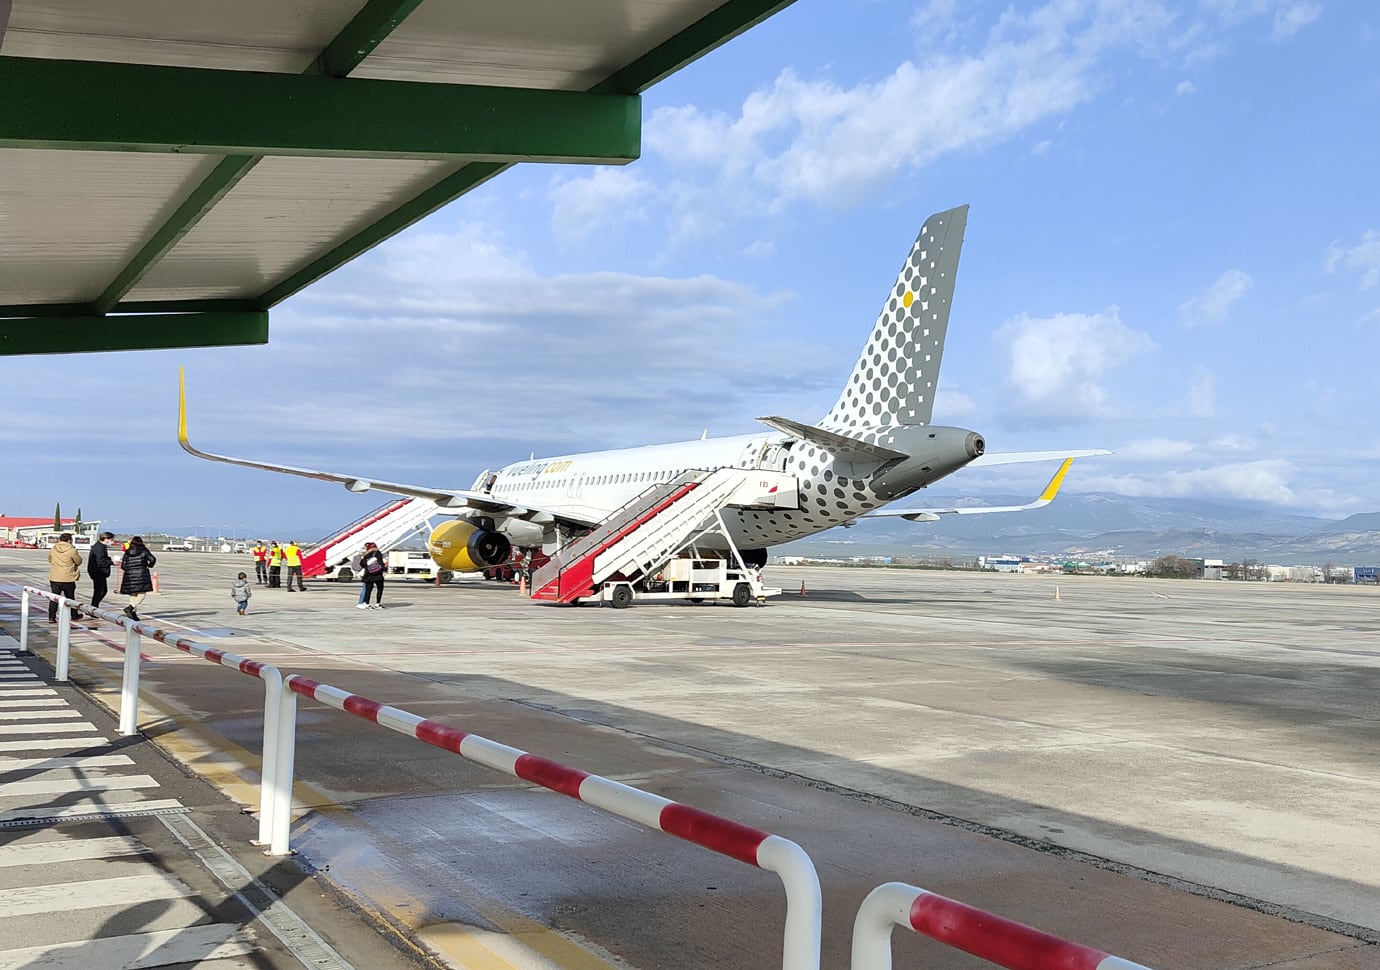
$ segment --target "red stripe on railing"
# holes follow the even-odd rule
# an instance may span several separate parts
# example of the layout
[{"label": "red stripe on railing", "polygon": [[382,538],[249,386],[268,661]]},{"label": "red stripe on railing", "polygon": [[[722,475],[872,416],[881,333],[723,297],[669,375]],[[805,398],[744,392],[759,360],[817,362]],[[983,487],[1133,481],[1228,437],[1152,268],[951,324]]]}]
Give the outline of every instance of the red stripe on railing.
[{"label": "red stripe on railing", "polygon": [[343,707],[345,711],[376,723],[378,718],[378,712],[384,705],[357,695],[350,695],[344,700]]},{"label": "red stripe on railing", "polygon": [[238,669],[244,673],[259,676],[261,672],[266,666],[263,662],[245,659],[240,662]]},{"label": "red stripe on railing", "polygon": [[295,693],[314,699],[316,691],[323,684],[298,675],[290,675],[285,680],[285,684]]},{"label": "red stripe on railing", "polygon": [[1103,952],[1064,940],[1033,928],[932,893],[926,893],[915,900],[910,909],[910,924],[915,931],[1011,970],[1094,970],[1108,955]]},{"label": "red stripe on railing", "polygon": [[757,867],[757,850],[769,834],[679,803],[671,803],[661,810],[659,825],[663,831]]},{"label": "red stripe on railing", "polygon": [[590,774],[525,752],[515,761],[514,772],[518,777],[579,800],[580,785]]},{"label": "red stripe on railing", "polygon": [[429,720],[423,720],[416,726],[415,735],[417,739],[460,755],[460,744],[469,733],[464,731]]},{"label": "red stripe on railing", "polygon": [[219,664],[224,656],[224,652],[220,650],[207,647],[203,655],[206,660],[210,662]]}]

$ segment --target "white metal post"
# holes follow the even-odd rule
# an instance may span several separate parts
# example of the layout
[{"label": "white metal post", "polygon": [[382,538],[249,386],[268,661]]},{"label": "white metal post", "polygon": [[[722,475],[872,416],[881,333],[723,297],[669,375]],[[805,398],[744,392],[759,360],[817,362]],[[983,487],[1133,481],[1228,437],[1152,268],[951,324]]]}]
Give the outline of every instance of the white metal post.
[{"label": "white metal post", "polygon": [[30,588],[24,587],[22,591],[21,604],[20,633],[20,648],[24,651],[28,651],[29,615],[30,609]]},{"label": "white metal post", "polygon": [[130,621],[126,626],[126,637],[121,696],[119,733],[123,736],[130,736],[137,733],[137,712],[140,668],[141,636]]},{"label": "white metal post", "polygon": [[909,926],[909,909],[919,894],[915,888],[895,881],[875,888],[863,901],[855,918],[851,952],[851,970],[892,970],[891,936],[894,925]]},{"label": "white metal post", "polygon": [[275,668],[265,667],[259,671],[265,687],[265,701],[262,746],[259,834],[255,844],[266,845],[271,844],[276,798],[275,786],[279,744],[278,728],[281,711],[283,689],[281,673]]},{"label": "white metal post", "polygon": [[272,802],[273,821],[268,856],[279,856],[289,854],[289,836],[295,751],[295,731],[297,700],[297,694],[285,686],[281,693],[277,727],[278,742],[276,747]]},{"label": "white metal post", "polygon": [[70,647],[71,616],[67,608],[65,599],[58,595],[56,599],[58,614],[58,637],[57,658],[55,672],[55,679],[60,682],[66,682],[68,678]]}]

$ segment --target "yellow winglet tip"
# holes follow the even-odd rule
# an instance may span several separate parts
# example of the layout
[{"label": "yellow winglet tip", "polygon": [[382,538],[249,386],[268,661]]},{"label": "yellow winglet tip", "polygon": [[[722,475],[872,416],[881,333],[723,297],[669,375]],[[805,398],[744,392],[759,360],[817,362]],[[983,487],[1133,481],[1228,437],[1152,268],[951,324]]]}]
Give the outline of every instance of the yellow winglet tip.
[{"label": "yellow winglet tip", "polygon": [[1062,484],[1064,478],[1075,459],[1071,458],[1066,458],[1041,495],[1040,500],[1044,502],[1052,501],[1057,494]]},{"label": "yellow winglet tip", "polygon": [[189,443],[187,434],[186,419],[185,368],[179,366],[179,407],[178,430],[178,439],[181,444],[185,445]]}]

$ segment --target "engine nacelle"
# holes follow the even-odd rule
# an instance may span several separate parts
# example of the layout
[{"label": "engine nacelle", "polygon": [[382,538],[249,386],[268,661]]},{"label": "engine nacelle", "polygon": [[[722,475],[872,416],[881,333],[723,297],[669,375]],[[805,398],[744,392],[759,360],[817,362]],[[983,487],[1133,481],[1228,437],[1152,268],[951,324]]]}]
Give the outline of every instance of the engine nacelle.
[{"label": "engine nacelle", "polygon": [[506,562],[511,554],[511,545],[506,536],[501,533],[484,529],[465,519],[455,519],[442,524],[432,531],[428,541],[428,552],[438,567],[456,572],[474,572]]}]

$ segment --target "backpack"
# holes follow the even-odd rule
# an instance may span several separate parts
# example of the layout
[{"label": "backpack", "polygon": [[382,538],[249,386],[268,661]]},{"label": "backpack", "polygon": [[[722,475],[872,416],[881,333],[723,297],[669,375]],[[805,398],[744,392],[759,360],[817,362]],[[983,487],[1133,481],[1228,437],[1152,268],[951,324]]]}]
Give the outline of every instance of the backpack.
[{"label": "backpack", "polygon": [[368,558],[365,563],[365,571],[369,574],[378,574],[384,572],[384,566],[380,555],[375,554]]}]

